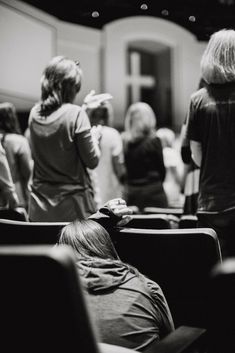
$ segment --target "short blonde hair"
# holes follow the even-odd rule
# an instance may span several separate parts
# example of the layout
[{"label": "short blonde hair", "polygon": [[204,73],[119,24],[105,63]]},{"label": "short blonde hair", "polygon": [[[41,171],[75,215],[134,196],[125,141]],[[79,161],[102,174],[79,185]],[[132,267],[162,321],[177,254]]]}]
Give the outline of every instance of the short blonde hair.
[{"label": "short blonde hair", "polygon": [[222,29],[212,35],[204,52],[201,61],[201,71],[202,77],[208,84],[215,83],[223,84],[223,83],[235,81],[235,31],[233,30]]},{"label": "short blonde hair", "polygon": [[125,119],[125,130],[127,134],[127,138],[130,140],[135,140],[150,135],[156,128],[156,117],[154,112],[152,108],[146,103],[142,102],[138,102],[133,104],[128,108]]}]

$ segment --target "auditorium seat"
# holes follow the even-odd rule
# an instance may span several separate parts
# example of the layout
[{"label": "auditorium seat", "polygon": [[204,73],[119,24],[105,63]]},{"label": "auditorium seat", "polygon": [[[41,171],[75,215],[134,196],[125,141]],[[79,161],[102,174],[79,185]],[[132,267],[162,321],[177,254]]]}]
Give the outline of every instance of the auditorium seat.
[{"label": "auditorium seat", "polygon": [[151,207],[146,207],[143,209],[143,213],[146,214],[161,214],[174,215],[180,217],[183,213],[183,209],[181,208],[169,208]]},{"label": "auditorium seat", "polygon": [[25,209],[21,207],[17,207],[19,208],[11,209],[0,208],[0,219],[6,219],[22,221],[28,221],[28,217],[27,213]]},{"label": "auditorium seat", "polygon": [[129,228],[151,229],[165,229],[178,228],[179,218],[173,215],[159,214],[144,214],[142,215],[132,215],[131,221],[125,226]]},{"label": "auditorium seat", "polygon": [[27,222],[10,220],[4,219],[0,219],[0,245],[6,244],[49,244],[54,245],[58,239],[59,233],[63,226],[67,224],[66,222]]},{"label": "auditorium seat", "polygon": [[179,227],[180,229],[191,228],[195,228],[197,227],[197,223],[198,219],[196,215],[182,215],[179,220]]},{"label": "auditorium seat", "polygon": [[[64,246],[57,246],[53,248],[46,246],[0,246],[0,267],[1,289],[0,294],[1,316],[0,323],[1,337],[0,348],[2,353],[13,353],[17,352],[32,353],[75,353],[134,353],[134,351],[125,348],[102,343],[98,343],[98,334],[90,318],[79,277],[76,269],[74,256],[71,249]],[[150,348],[144,353],[191,353],[195,352],[194,348],[204,340],[205,330],[197,328],[181,327]]]},{"label": "auditorium seat", "polygon": [[211,280],[209,290],[209,294],[211,298],[209,305],[209,328],[208,333],[210,350],[209,348],[208,353],[235,353],[235,327],[234,323],[235,319],[235,258],[226,258],[221,264],[217,264],[213,269],[211,273]]},{"label": "auditorium seat", "polygon": [[158,283],[163,289],[172,312],[176,327],[183,325],[199,327],[206,327],[207,321],[207,306],[208,302],[207,289],[209,275],[210,271],[215,264],[221,262],[221,255],[219,243],[215,231],[209,228],[156,230],[138,229],[124,227],[114,231],[111,235],[121,259],[125,262],[137,267],[139,271]]}]

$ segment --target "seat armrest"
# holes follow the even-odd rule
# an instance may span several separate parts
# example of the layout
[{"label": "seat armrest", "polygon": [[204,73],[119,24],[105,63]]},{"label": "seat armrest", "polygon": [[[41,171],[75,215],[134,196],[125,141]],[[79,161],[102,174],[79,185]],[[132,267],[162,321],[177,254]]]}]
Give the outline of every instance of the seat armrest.
[{"label": "seat armrest", "polygon": [[206,342],[206,329],[202,328],[198,328],[185,326],[179,326],[176,330],[169,334],[164,338],[161,341],[155,342],[148,348],[143,352],[146,353],[200,353],[205,352]]},{"label": "seat armrest", "polygon": [[99,353],[138,353],[138,351],[137,351],[123,347],[115,345],[103,343],[98,343],[99,351]]}]

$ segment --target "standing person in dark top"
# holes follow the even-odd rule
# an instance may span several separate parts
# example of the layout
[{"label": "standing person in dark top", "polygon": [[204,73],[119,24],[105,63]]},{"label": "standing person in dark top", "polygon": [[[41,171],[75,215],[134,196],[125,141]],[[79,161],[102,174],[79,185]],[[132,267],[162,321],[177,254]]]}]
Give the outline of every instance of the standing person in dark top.
[{"label": "standing person in dark top", "polygon": [[156,117],[151,107],[147,103],[139,102],[131,105],[127,111],[125,119],[125,131],[122,136],[123,138],[125,164],[127,171],[126,190],[126,194],[125,198],[128,205],[136,206],[140,209],[147,207],[168,207],[167,198],[163,188],[163,183],[166,173],[166,171],[163,159],[163,152],[160,139],[156,135]]},{"label": "standing person in dark top", "polygon": [[111,224],[115,225],[113,219],[115,218],[118,225],[123,225],[128,222],[128,218],[131,213],[127,206],[125,201],[121,199],[114,199],[109,201],[105,207],[105,213],[102,217],[102,209],[95,215],[91,216],[89,220],[75,221],[65,226],[62,231],[59,240],[59,244],[65,244],[71,246],[75,253],[77,268],[83,285],[87,302],[96,331],[97,329],[98,340],[102,342],[142,351],[149,347],[152,343],[160,340],[169,333],[174,330],[174,326],[171,314],[165,297],[159,285],[146,277],[135,268],[121,261],[112,242],[107,230],[111,230]]},{"label": "standing person in dark top", "polygon": [[207,85],[192,95],[188,115],[188,134],[192,151],[192,155],[196,164],[201,167],[199,187],[198,209],[197,213],[199,221],[199,226],[213,228],[217,232],[220,242],[223,256],[235,256],[235,137],[235,31],[223,29],[213,34],[201,59],[201,75]]}]

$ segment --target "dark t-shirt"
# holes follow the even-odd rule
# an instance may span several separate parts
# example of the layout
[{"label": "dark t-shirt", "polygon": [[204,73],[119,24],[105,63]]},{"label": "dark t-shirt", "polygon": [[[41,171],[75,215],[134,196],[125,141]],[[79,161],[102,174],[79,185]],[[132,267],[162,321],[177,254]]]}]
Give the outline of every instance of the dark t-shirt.
[{"label": "dark t-shirt", "polygon": [[202,158],[200,180],[199,201],[198,210],[204,212],[220,212],[235,207],[235,83],[230,83],[226,84],[217,84],[209,85],[194,93],[191,97],[188,120],[188,135],[190,139],[201,143],[202,149]]},{"label": "dark t-shirt", "polygon": [[159,138],[155,136],[151,137],[147,137],[143,139],[133,142],[126,142],[124,150],[125,160],[127,170],[128,178],[128,182],[132,184],[133,183],[142,181],[142,184],[147,184],[154,181],[163,181],[165,177],[165,168],[163,159],[163,155],[161,142]]}]

